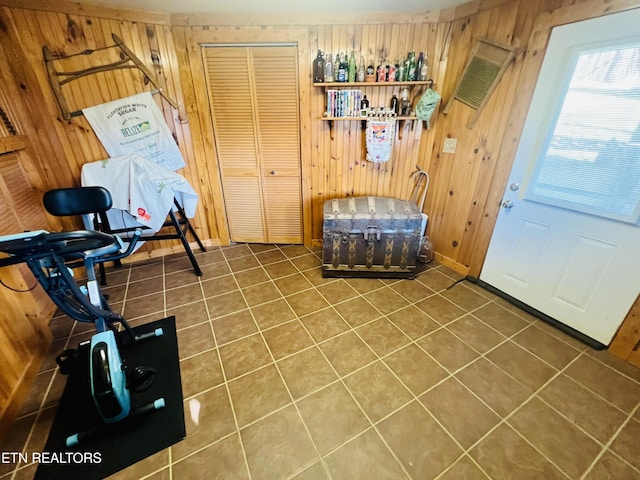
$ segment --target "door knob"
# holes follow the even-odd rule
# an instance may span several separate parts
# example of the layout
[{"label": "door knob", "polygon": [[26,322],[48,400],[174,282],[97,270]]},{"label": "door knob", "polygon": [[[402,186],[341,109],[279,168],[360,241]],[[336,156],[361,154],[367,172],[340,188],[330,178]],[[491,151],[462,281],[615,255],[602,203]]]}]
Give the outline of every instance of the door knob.
[{"label": "door knob", "polygon": [[275,175],[276,173],[275,169],[274,171],[273,169],[270,173],[271,175]]},{"label": "door knob", "polygon": [[513,206],[513,201],[509,200],[507,200],[502,203],[502,207],[506,209],[511,209]]},{"label": "door knob", "polygon": [[512,183],[509,188],[510,188],[511,191],[518,191],[520,186],[519,185],[518,183]]}]

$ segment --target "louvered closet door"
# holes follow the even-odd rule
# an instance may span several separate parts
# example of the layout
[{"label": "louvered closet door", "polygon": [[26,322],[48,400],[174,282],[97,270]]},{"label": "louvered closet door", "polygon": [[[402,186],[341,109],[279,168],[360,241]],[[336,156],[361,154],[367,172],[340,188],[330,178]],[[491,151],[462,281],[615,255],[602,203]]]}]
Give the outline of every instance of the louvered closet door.
[{"label": "louvered closet door", "polygon": [[254,46],[250,47],[205,47],[205,52],[213,123],[231,239],[236,242],[281,243],[302,243],[302,225],[297,68],[296,48],[289,46]]}]

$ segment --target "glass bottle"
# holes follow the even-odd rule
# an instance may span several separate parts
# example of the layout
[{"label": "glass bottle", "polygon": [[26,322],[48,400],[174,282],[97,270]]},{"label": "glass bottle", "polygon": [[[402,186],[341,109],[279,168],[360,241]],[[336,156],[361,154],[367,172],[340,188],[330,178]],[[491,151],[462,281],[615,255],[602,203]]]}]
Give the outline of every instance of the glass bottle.
[{"label": "glass bottle", "polygon": [[324,67],[325,61],[322,54],[321,50],[319,50],[316,58],[313,62],[313,83],[320,83],[324,81]]},{"label": "glass bottle", "polygon": [[424,57],[423,52],[420,52],[419,55],[418,59],[416,63],[415,76],[414,80],[418,81],[423,80],[421,77],[421,73],[424,62]]},{"label": "glass bottle", "polygon": [[334,72],[334,66],[331,53],[329,53],[325,62],[324,77],[324,82],[330,83],[335,81]]},{"label": "glass bottle", "polygon": [[423,63],[419,76],[420,76],[420,80],[425,81],[428,79],[428,63],[426,54],[425,54]]},{"label": "glass bottle", "polygon": [[363,57],[361,57],[361,60],[357,75],[357,81],[360,82],[364,82],[365,80],[366,71]]},{"label": "glass bottle", "polygon": [[336,53],[336,58],[334,64],[334,70],[335,80],[336,82],[340,82],[339,74],[341,62],[340,57],[341,59],[341,55],[339,52],[337,55]]},{"label": "glass bottle", "polygon": [[376,80],[376,71],[374,65],[373,60],[370,60],[366,72],[365,77],[365,81],[368,82],[375,82]]},{"label": "glass bottle", "polygon": [[369,101],[367,98],[366,93],[361,100],[360,105],[360,115],[365,117],[368,115],[369,107]]},{"label": "glass bottle", "polygon": [[407,76],[407,81],[414,81],[416,78],[416,62],[415,51],[411,51],[410,53],[409,60],[409,66]]},{"label": "glass bottle", "polygon": [[393,112],[397,115],[399,112],[399,101],[396,95],[397,94],[393,94],[390,104],[390,107]]},{"label": "glass bottle", "polygon": [[348,66],[347,55],[345,52],[344,56],[340,55],[338,59],[339,66],[337,72],[337,82],[346,82],[348,79]]},{"label": "glass bottle", "polygon": [[357,69],[357,65],[354,51],[352,51],[349,59],[348,66],[348,82],[352,83],[356,81]]}]

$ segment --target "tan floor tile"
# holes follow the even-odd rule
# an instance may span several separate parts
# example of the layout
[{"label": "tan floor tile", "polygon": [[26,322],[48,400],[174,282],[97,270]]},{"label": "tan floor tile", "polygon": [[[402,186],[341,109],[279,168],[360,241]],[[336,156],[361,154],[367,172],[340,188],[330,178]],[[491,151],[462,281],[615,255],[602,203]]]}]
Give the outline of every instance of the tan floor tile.
[{"label": "tan floor tile", "polygon": [[295,274],[280,278],[274,281],[274,283],[283,296],[286,296],[306,290],[313,287],[311,283],[300,273],[295,273]]},{"label": "tan floor tile", "polygon": [[530,394],[528,390],[509,377],[500,369],[484,359],[479,359],[455,374],[456,378],[479,397],[501,416],[506,416],[519,406],[528,398]]},{"label": "tan floor tile", "polygon": [[381,361],[377,362],[364,368],[345,378],[344,382],[369,418],[374,424],[412,399],[412,395],[397,379]]},{"label": "tan floor tile", "polygon": [[634,469],[628,464],[616,456],[607,451],[598,461],[591,471],[583,478],[586,480],[600,480],[604,479],[613,480],[619,479],[632,480],[640,480],[640,472]]},{"label": "tan floor tile", "polygon": [[[189,276],[196,279],[192,281],[185,281],[181,278],[176,282],[170,281],[183,276],[178,273],[172,275],[153,277],[147,279],[134,282],[129,282],[126,294],[128,300],[138,297],[160,292],[165,288],[171,288],[197,282],[197,278],[194,274]],[[108,291],[104,288],[104,292],[109,294],[109,302],[115,302],[120,301],[123,299],[118,300],[118,297],[113,295],[115,288],[113,288]]]},{"label": "tan floor tile", "polygon": [[466,286],[466,282],[462,282],[440,293],[442,296],[463,309],[467,311],[474,310],[488,303],[489,301],[486,297],[481,295]]},{"label": "tan floor tile", "polygon": [[361,294],[365,294],[378,289],[384,287],[384,284],[381,280],[373,278],[350,278],[345,280],[351,287]]},{"label": "tan floor tile", "polygon": [[263,331],[263,335],[268,346],[273,356],[276,360],[293,354],[310,346],[314,343],[312,339],[297,319],[280,325],[279,326]]},{"label": "tan floor tile", "polygon": [[205,322],[209,320],[208,314],[204,300],[201,300],[193,303],[171,308],[167,308],[167,316],[175,316],[176,328],[179,329]]},{"label": "tan floor tile", "polygon": [[252,255],[249,255],[236,258],[228,259],[228,265],[232,272],[238,272],[246,270],[260,266],[260,262]]},{"label": "tan floor tile", "polygon": [[402,280],[389,286],[399,294],[411,302],[417,302],[425,299],[434,294],[434,291],[423,284],[414,280]]},{"label": "tan floor tile", "polygon": [[286,260],[287,257],[279,250],[271,250],[263,252],[254,253],[259,262],[263,265],[274,263],[280,261]]},{"label": "tan floor tile", "polygon": [[332,453],[326,459],[326,465],[333,478],[342,479],[350,479],[363,478],[381,480],[395,480],[406,477],[400,466],[395,460],[375,431],[369,430]]},{"label": "tan floor tile", "polygon": [[431,269],[417,276],[417,280],[436,292],[443,290],[449,287],[454,284],[455,280],[443,274],[437,269]]},{"label": "tan floor tile", "polygon": [[487,480],[487,476],[485,475],[471,458],[465,455],[454,464],[443,474],[439,477],[439,480],[457,480],[461,479],[468,480]]},{"label": "tan floor tile", "polygon": [[229,382],[228,386],[239,427],[241,428],[275,411],[291,402],[284,384],[274,365],[272,364]]},{"label": "tan floor tile", "polygon": [[339,303],[358,296],[358,293],[352,288],[349,285],[345,280],[339,279],[338,281],[317,287],[317,291],[331,304]]},{"label": "tan floor tile", "polygon": [[339,381],[299,401],[298,405],[303,419],[320,454],[325,454],[367,429],[370,425],[343,385]]},{"label": "tan floor tile", "polygon": [[638,455],[638,440],[640,437],[640,422],[632,418],[622,429],[610,447],[613,452],[621,456],[625,460],[639,470],[640,470],[640,459]]},{"label": "tan floor tile", "polygon": [[206,299],[211,319],[221,317],[247,308],[247,305],[240,291],[231,292]]},{"label": "tan floor tile", "polygon": [[640,368],[615,356],[607,350],[596,350],[592,348],[587,348],[584,354],[608,366],[620,373],[635,380],[640,384]]},{"label": "tan floor tile", "polygon": [[473,312],[474,316],[480,319],[486,324],[508,337],[513,335],[530,325],[530,323],[513,313],[494,303],[490,303]]},{"label": "tan floor tile", "polygon": [[253,254],[249,245],[241,244],[239,245],[234,245],[222,247],[221,251],[224,255],[226,259],[233,259]]},{"label": "tan floor tile", "polygon": [[456,337],[445,329],[441,329],[417,341],[417,344],[431,355],[437,361],[450,372],[455,372],[477,358],[479,354],[465,343]]},{"label": "tan floor tile", "polygon": [[202,286],[205,298],[227,293],[238,289],[237,283],[233,275],[225,275],[220,277],[210,279],[202,280]]},{"label": "tan floor tile", "polygon": [[181,377],[183,390],[183,397],[186,398],[223,383],[223,378],[217,351],[211,350],[186,359],[180,362]]},{"label": "tan floor tile", "polygon": [[570,422],[539,400],[532,399],[510,417],[507,422],[536,448],[571,478],[580,478],[590,465],[592,460],[600,453],[601,446],[578,429]]},{"label": "tan floor tile", "polygon": [[390,320],[409,337],[414,340],[418,339],[441,327],[441,326],[426,314],[414,306],[409,306],[390,314],[386,317]]},{"label": "tan floor tile", "polygon": [[566,476],[550,463],[539,453],[508,426],[502,424],[470,451],[470,455],[492,479],[502,479],[506,480],[517,479],[521,480],[558,479],[566,480]]},{"label": "tan floor tile", "polygon": [[418,402],[414,401],[379,424],[378,428],[382,437],[392,449],[412,478],[419,479],[430,479],[436,476],[452,463],[463,452],[451,438],[422,407]]},{"label": "tan floor tile", "polygon": [[387,314],[405,307],[409,304],[409,301],[405,299],[395,292],[391,287],[388,286],[381,289],[362,295],[368,301],[382,313]]},{"label": "tan floor tile", "polygon": [[363,298],[355,298],[334,306],[336,310],[353,328],[381,317],[381,313],[377,310]]},{"label": "tan floor tile", "polygon": [[628,413],[637,405],[640,400],[640,385],[634,381],[618,373],[612,369],[585,355],[582,355],[563,372],[580,384],[591,390],[624,411]]},{"label": "tan floor tile", "polygon": [[356,331],[359,335],[375,353],[382,357],[408,344],[411,340],[390,322],[384,318],[379,319],[359,327]]},{"label": "tan floor tile", "polygon": [[520,383],[532,391],[539,389],[554,376],[557,372],[554,368],[543,362],[513,342],[507,341],[488,353],[485,358],[487,358]]},{"label": "tan floor tile", "polygon": [[185,439],[171,447],[172,451],[172,460],[176,461],[212,443],[233,432],[236,428],[226,387],[222,385],[213,389],[198,395],[184,402],[185,425],[187,434]]},{"label": "tan floor tile", "polygon": [[439,323],[445,325],[465,314],[465,311],[440,295],[435,295],[417,303],[416,306],[426,313]]},{"label": "tan floor tile", "polygon": [[271,480],[277,478],[287,478],[319,459],[305,428],[295,407],[292,405],[277,412],[242,430],[241,435],[247,458],[252,480]]},{"label": "tan floor tile", "polygon": [[506,339],[506,337],[489,327],[471,314],[467,314],[459,319],[447,324],[446,329],[462,340],[477,351],[481,353],[487,352]]},{"label": "tan floor tile", "polygon": [[580,352],[572,347],[545,332],[533,325],[531,325],[513,337],[512,340],[553,366],[558,369],[562,369],[578,356]]},{"label": "tan floor tile", "polygon": [[344,376],[369,363],[375,361],[377,357],[355,333],[351,332],[346,332],[319,345],[321,349],[340,376]]},{"label": "tan floor tile", "polygon": [[627,415],[596,395],[570,379],[564,375],[560,375],[553,380],[539,392],[538,396],[578,426],[601,442],[606,443],[614,434],[626,419]]},{"label": "tan floor tile", "polygon": [[240,447],[237,434],[234,434],[209,446],[198,453],[176,463],[172,467],[173,478],[183,480],[201,480],[205,474],[207,479],[223,480],[232,478],[239,480],[250,478],[247,469]]},{"label": "tan floor tile", "polygon": [[231,272],[226,262],[220,262],[201,266],[202,274],[203,272],[202,279],[209,279],[230,274]]},{"label": "tan floor tile", "polygon": [[322,388],[338,379],[334,371],[317,347],[313,347],[277,362],[283,377],[294,399],[298,399]]},{"label": "tan floor tile", "polygon": [[207,247],[207,252],[196,252],[196,258],[198,262],[201,266],[204,265],[221,262],[225,261],[225,257],[220,248],[214,247]]},{"label": "tan floor tile", "polygon": [[181,359],[198,354],[206,350],[209,350],[215,347],[215,344],[213,334],[210,323],[206,322],[198,325],[180,330],[177,333],[179,355]]},{"label": "tan floor tile", "polygon": [[258,267],[239,272],[235,272],[233,275],[241,288],[250,286],[265,282],[270,280],[270,278],[262,267]]},{"label": "tan floor tile", "polygon": [[254,253],[267,252],[265,251],[273,250],[277,249],[277,246],[272,244],[248,244],[249,249]]},{"label": "tan floor tile", "polygon": [[330,305],[324,300],[318,292],[314,290],[309,290],[303,292],[291,295],[285,298],[295,313],[299,316],[303,316],[326,308]]},{"label": "tan floor tile", "polygon": [[310,254],[312,252],[308,248],[302,245],[287,245],[285,246],[280,246],[280,250],[287,258],[291,258],[298,257],[304,255]]},{"label": "tan floor tile", "polygon": [[322,463],[323,462],[317,462],[303,471],[293,477],[292,476],[292,480],[329,480],[329,477]]},{"label": "tan floor tile", "polygon": [[492,428],[499,423],[500,418],[496,415],[468,390],[455,379],[450,378],[423,395],[418,399],[428,409],[443,426],[464,448],[468,448],[483,436]]},{"label": "tan floor tile", "polygon": [[223,345],[257,332],[257,328],[252,316],[250,310],[244,310],[222,317],[215,319],[211,322],[213,326],[215,337],[218,345]]},{"label": "tan floor tile", "polygon": [[[129,282],[133,282],[150,278],[162,275],[165,273],[165,267],[161,261],[147,265],[137,266],[134,265],[131,269],[129,276]],[[118,269],[114,270],[107,269],[107,283],[110,285],[116,285],[115,280],[120,272]],[[176,270],[171,268],[172,262],[166,262],[166,274]],[[124,266],[125,271],[126,272],[126,266]],[[112,281],[111,277],[115,277]],[[177,270],[182,270],[182,267]]]},{"label": "tan floor tile", "polygon": [[316,255],[312,254],[308,254],[296,257],[291,259],[291,261],[298,269],[302,271],[310,269],[319,267],[322,263],[320,259]]},{"label": "tan floor tile", "polygon": [[279,299],[264,304],[253,307],[250,309],[260,329],[264,330],[281,324],[297,318],[295,314],[284,299]]},{"label": "tan floor tile", "polygon": [[229,380],[264,366],[272,361],[268,348],[259,334],[255,334],[219,347],[220,355],[227,380]]},{"label": "tan floor tile", "polygon": [[326,278],[323,276],[321,268],[312,268],[301,272],[305,277],[312,285],[316,286],[323,285],[328,283],[337,281],[337,278],[328,277]]},{"label": "tan floor tile", "polygon": [[550,335],[565,343],[582,352],[588,350],[588,347],[584,343],[573,337],[565,333],[556,327],[544,321],[534,318],[531,323],[538,328],[544,331]]},{"label": "tan floor tile", "polygon": [[[126,301],[124,311],[122,313],[128,320],[156,313],[163,317],[165,306],[164,293],[160,292],[159,293],[155,293],[141,297],[137,297]],[[196,300],[201,299],[202,297],[193,299]]]},{"label": "tan floor tile", "polygon": [[243,288],[241,289],[247,303],[250,307],[276,300],[282,297],[279,291],[272,282],[265,283]]},{"label": "tan floor tile", "polygon": [[411,391],[416,395],[420,395],[426,390],[432,387],[440,381],[447,377],[448,373],[418,347],[412,344],[384,358],[384,361]]},{"label": "tan floor tile", "polygon": [[291,262],[287,260],[287,261],[278,262],[270,264],[263,266],[268,275],[273,279],[276,279],[299,272],[297,269]]},{"label": "tan floor tile", "polygon": [[300,318],[301,321],[316,342],[321,342],[344,332],[351,328],[333,308],[327,308]]}]

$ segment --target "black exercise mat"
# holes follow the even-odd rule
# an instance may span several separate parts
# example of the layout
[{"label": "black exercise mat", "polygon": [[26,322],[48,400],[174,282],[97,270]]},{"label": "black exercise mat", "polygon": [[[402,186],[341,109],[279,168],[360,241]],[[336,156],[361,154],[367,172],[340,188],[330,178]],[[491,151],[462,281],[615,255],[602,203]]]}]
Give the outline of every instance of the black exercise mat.
[{"label": "black exercise mat", "polygon": [[[88,346],[83,348],[84,353],[79,365],[68,378],[44,451],[40,455],[38,468],[35,476],[36,480],[49,479],[100,479],[110,475],[182,440],[186,436],[175,320],[174,316],[133,328],[136,334],[151,332],[160,327],[165,333],[161,336],[123,347],[120,354],[129,369],[143,365],[155,368],[157,372],[156,380],[147,391],[140,393],[131,392],[132,406],[139,406],[163,397],[166,403],[165,408],[115,423],[104,427],[91,398],[88,371]],[[96,426],[100,427],[99,432],[75,447],[65,448],[65,440],[71,434],[87,430]]]}]

